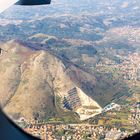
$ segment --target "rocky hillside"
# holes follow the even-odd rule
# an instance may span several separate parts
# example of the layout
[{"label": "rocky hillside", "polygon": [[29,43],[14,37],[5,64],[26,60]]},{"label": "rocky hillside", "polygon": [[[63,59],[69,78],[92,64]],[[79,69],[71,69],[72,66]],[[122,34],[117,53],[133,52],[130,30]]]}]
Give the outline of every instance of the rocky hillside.
[{"label": "rocky hillside", "polygon": [[[19,41],[13,40],[4,44],[0,44],[1,51],[0,56],[0,82],[1,80],[0,89],[0,102],[5,112],[13,118],[18,120],[20,117],[24,117],[27,119],[44,119],[48,117],[53,117],[61,115],[70,112],[77,112],[81,120],[88,118],[97,114],[101,112],[101,108],[99,104],[95,101],[94,96],[94,88],[96,85],[96,78],[78,67],[69,61],[62,58],[54,55],[51,51],[47,50],[42,50],[38,44],[32,44]],[[87,86],[89,82],[91,89],[90,93],[91,97],[89,95]],[[70,92],[75,88],[74,92]],[[75,101],[71,99],[77,99]]]}]

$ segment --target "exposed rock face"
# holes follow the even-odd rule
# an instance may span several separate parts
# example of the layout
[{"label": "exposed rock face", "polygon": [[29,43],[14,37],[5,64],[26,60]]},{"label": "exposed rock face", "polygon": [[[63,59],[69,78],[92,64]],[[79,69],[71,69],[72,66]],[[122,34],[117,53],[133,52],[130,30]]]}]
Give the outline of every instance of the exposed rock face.
[{"label": "exposed rock face", "polygon": [[0,78],[1,82],[0,87],[0,102],[6,113],[10,115],[14,118],[24,117],[28,119],[43,118],[47,116],[54,116],[58,113],[57,108],[56,97],[58,96],[62,99],[68,95],[68,91],[74,87],[78,88],[78,94],[82,106],[89,106],[93,105],[99,109],[101,109],[100,105],[95,101],[83,92],[81,88],[82,88],[83,82],[91,83],[94,86],[96,83],[95,77],[92,76],[82,70],[71,63],[65,62],[56,56],[45,50],[39,50],[39,45],[37,50],[32,46],[28,47],[28,43],[24,43],[19,41],[10,41],[0,46],[3,49],[7,52],[0,56]]}]

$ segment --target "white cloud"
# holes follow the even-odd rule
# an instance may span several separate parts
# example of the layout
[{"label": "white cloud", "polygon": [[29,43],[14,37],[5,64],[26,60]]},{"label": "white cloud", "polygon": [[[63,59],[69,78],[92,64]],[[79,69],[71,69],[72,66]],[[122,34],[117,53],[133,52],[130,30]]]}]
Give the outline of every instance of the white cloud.
[{"label": "white cloud", "polygon": [[126,8],[130,5],[129,4],[128,2],[123,2],[123,5],[122,3],[121,8]]}]

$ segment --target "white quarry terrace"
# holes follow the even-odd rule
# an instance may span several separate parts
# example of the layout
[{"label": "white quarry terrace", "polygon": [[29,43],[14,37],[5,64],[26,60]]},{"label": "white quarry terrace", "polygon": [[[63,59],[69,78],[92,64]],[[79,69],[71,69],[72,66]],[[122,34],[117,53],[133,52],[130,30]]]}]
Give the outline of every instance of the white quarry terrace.
[{"label": "white quarry terrace", "polygon": [[81,121],[84,120],[88,119],[95,116],[96,115],[100,114],[101,112],[102,114],[102,107],[94,100],[88,96],[79,88],[78,87],[74,87],[76,88],[73,88],[67,93],[71,94],[66,97],[68,100],[67,104],[66,102],[63,104],[68,105],[68,103],[71,108],[72,106],[72,110],[76,112],[76,114],[77,112],[79,116]]}]

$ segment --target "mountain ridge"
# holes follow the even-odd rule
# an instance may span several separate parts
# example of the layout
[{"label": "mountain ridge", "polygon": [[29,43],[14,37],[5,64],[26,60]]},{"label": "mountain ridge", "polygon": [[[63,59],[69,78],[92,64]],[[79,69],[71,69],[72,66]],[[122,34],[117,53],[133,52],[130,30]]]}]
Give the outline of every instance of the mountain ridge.
[{"label": "mountain ridge", "polygon": [[[0,63],[2,64],[0,73],[1,73],[0,79],[3,81],[5,75],[7,75],[6,81],[0,85],[4,88],[0,93],[1,99],[1,103],[3,106],[5,111],[13,117],[20,117],[24,116],[24,117],[29,119],[34,118],[44,118],[47,116],[54,116],[57,114],[56,103],[55,105],[56,100],[56,96],[60,96],[63,102],[63,98],[68,95],[68,91],[75,87],[82,90],[82,85],[86,83],[83,82],[91,83],[94,87],[96,83],[96,78],[88,73],[77,67],[71,63],[64,62],[69,65],[66,66],[62,60],[53,54],[46,50],[41,50],[41,48],[36,49],[36,43],[35,45],[17,40],[13,40],[8,42],[0,47],[5,50],[5,53],[0,56]],[[102,110],[100,106],[92,97],[91,102],[100,109],[99,112]],[[4,89],[8,86],[8,90],[4,92]],[[82,98],[82,97],[83,96],[79,97],[79,103]],[[86,95],[88,100],[91,98]],[[85,91],[80,94],[86,94]],[[77,108],[77,105],[74,105],[74,108]],[[88,106],[88,101],[85,105]],[[79,93],[75,93],[76,96]],[[69,105],[72,105],[71,101]],[[82,105],[78,107],[79,109]]]}]

